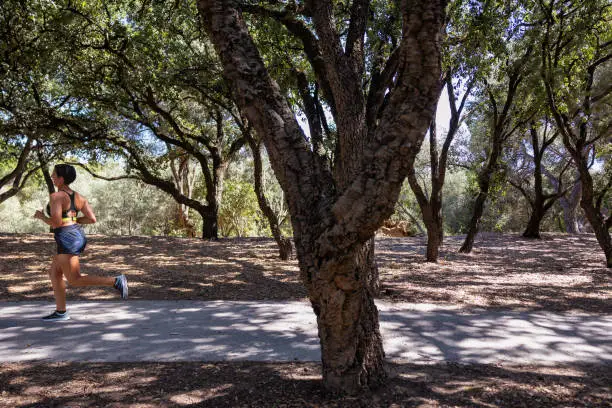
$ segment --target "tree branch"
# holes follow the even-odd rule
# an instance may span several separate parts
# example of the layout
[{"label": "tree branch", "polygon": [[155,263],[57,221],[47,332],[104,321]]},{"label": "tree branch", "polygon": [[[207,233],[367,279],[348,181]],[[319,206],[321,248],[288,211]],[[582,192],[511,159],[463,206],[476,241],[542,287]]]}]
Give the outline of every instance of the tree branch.
[{"label": "tree branch", "polygon": [[83,169],[88,173],[95,178],[107,181],[114,181],[126,179],[141,180],[139,177],[130,175],[126,175],[114,177],[108,177],[102,176],[96,173],[92,170],[86,165],[81,163],[75,162],[68,162],[65,164],[69,164],[73,166],[77,166]]},{"label": "tree branch", "polygon": [[28,137],[26,143],[21,151],[16,165],[12,172],[8,174],[0,179],[0,189],[5,185],[12,180],[14,180],[14,185],[15,183],[19,184],[19,179],[24,172],[27,166],[29,155],[31,151],[34,140],[32,137]]},{"label": "tree branch", "polygon": [[368,16],[369,6],[370,0],[353,0],[350,17],[350,23],[346,41],[345,53],[347,57],[353,59],[353,65],[357,67],[357,72],[362,73],[363,69],[364,51],[364,38]]},{"label": "tree branch", "polygon": [[261,6],[249,4],[242,4],[241,9],[246,12],[255,13],[273,18],[284,25],[288,31],[301,40],[306,55],[319,81],[323,91],[323,95],[333,114],[335,117],[335,106],[333,94],[327,76],[327,70],[318,40],[309,28],[305,25],[303,21],[296,19],[294,15],[287,10],[279,11],[271,10]]}]

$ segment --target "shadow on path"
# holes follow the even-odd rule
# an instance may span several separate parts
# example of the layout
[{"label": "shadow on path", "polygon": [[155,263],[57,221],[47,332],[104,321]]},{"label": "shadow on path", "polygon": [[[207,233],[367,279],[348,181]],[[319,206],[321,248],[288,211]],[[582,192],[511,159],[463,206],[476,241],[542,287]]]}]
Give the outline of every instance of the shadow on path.
[{"label": "shadow on path", "polygon": [[[105,362],[148,361],[166,362],[177,361],[320,361],[320,351],[315,316],[307,302],[150,301],[124,302],[75,302],[71,306],[72,321],[45,323],[39,319],[49,307],[47,303],[37,302],[2,303],[0,309],[0,362],[37,361],[82,361]],[[449,307],[378,302],[382,332],[387,358],[415,362],[509,363],[536,364],[579,363],[612,363],[612,316],[594,315],[583,313],[464,311]]]}]

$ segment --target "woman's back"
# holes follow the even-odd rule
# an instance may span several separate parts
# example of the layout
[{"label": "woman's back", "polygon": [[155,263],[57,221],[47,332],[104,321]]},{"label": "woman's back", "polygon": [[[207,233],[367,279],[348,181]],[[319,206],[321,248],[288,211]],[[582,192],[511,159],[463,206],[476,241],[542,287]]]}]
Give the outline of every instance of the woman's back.
[{"label": "woman's back", "polygon": [[57,200],[56,202],[61,206],[62,220],[62,225],[71,225],[77,222],[77,217],[79,212],[82,212],[84,217],[95,222],[95,217],[93,210],[84,196],[73,190],[63,189],[51,195],[52,197],[52,201]]}]

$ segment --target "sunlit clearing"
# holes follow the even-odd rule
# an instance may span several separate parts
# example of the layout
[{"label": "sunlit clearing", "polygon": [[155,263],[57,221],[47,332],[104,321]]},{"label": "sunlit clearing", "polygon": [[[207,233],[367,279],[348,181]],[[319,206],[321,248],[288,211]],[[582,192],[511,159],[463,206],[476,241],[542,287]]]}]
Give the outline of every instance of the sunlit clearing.
[{"label": "sunlit clearing", "polygon": [[223,396],[228,395],[225,391],[231,388],[234,384],[224,384],[219,386],[208,389],[206,393],[201,390],[194,390],[174,395],[170,397],[170,401],[180,405],[188,405],[200,403],[206,400]]}]

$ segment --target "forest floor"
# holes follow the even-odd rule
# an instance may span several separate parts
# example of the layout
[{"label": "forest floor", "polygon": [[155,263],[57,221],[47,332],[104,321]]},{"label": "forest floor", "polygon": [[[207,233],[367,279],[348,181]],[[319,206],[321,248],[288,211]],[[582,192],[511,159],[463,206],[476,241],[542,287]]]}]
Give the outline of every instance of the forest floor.
[{"label": "forest floor", "polygon": [[[506,407],[561,406],[612,406],[612,367],[588,365],[528,366],[441,364],[419,365],[393,361],[386,363],[391,377],[381,389],[357,399],[329,395],[322,391],[320,365],[315,363],[54,363],[44,362],[0,364],[0,406],[114,406],[118,407],[173,406],[296,406],[350,407],[407,406],[432,407],[449,406]],[[377,238],[376,249],[382,288],[381,298],[392,301],[452,304],[460,307],[505,310],[543,310],[572,313],[611,314],[612,276],[605,266],[603,255],[593,235],[544,234],[542,241],[526,240],[515,235],[483,234],[478,237],[472,254],[457,254],[462,237],[446,237],[438,264],[424,263],[425,238]],[[273,240],[259,238],[225,239],[213,242],[190,239],[159,237],[117,237],[90,235],[88,247],[81,259],[82,273],[109,275],[124,273],[130,278],[130,299],[257,300],[293,300],[306,298],[296,261],[280,261]],[[52,293],[46,272],[55,246],[51,234],[0,234],[0,309],[3,301],[52,300]],[[112,290],[93,288],[70,288],[68,300],[116,300],[116,294]]]}]

